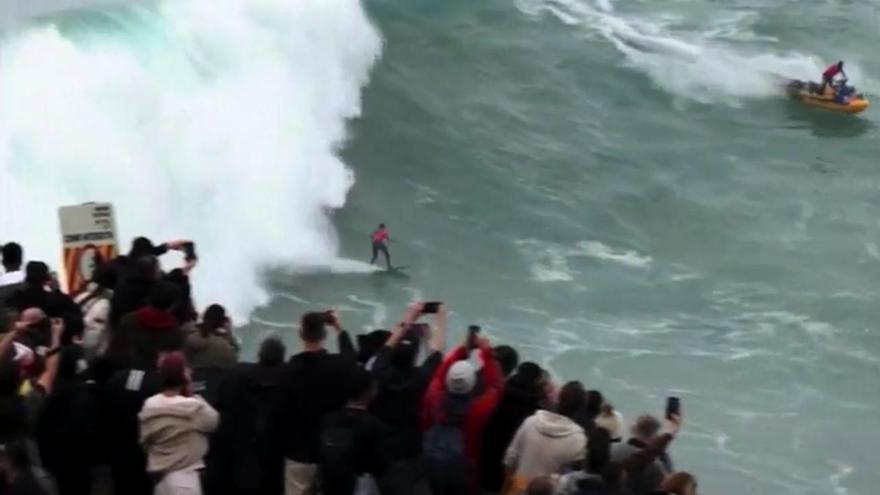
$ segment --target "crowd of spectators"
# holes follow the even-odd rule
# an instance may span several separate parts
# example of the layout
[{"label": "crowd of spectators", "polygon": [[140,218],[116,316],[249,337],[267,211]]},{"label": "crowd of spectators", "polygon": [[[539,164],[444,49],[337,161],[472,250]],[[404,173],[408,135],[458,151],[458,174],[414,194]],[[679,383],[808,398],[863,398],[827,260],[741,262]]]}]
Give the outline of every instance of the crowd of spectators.
[{"label": "crowd of spectators", "polygon": [[412,303],[393,327],[351,337],[337,311],[304,313],[297,325],[301,351],[288,357],[283,340],[273,336],[261,342],[256,363],[239,360],[240,346],[223,305],[211,304],[199,315],[193,303],[189,281],[198,262],[188,255],[183,266],[165,272],[159,258],[168,251],[186,249],[186,240],[157,245],[140,236],[125,255],[99,263],[90,283],[68,295],[61,288],[45,262],[27,261],[22,247],[12,242],[3,245],[0,278],[0,495],[202,495],[349,495],[353,494],[430,495],[516,494],[613,495],[696,495],[697,481],[691,474],[675,470],[668,451],[682,424],[681,412],[637,416],[627,434],[623,416],[602,393],[573,380],[563,383],[535,362],[521,362],[515,348],[490,343],[478,326],[472,326],[448,349],[447,306],[439,303]]}]

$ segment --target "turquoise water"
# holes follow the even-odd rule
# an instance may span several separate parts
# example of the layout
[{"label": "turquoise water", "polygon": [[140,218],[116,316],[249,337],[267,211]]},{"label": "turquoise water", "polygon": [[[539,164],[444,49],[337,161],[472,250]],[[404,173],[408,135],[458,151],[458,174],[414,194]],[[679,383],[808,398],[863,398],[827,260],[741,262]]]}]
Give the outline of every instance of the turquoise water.
[{"label": "turquoise water", "polygon": [[[321,276],[282,282],[278,289],[320,306],[341,300],[358,327],[393,321],[403,302],[415,296],[451,301],[459,328],[476,321],[566,378],[603,390],[631,419],[643,410],[658,412],[667,393],[682,395],[688,417],[685,432],[673,448],[677,465],[700,475],[702,493],[869,494],[880,481],[869,460],[878,426],[880,339],[875,332],[878,265],[878,119],[874,110],[855,118],[806,109],[781,97],[776,76],[815,77],[825,61],[846,58],[854,83],[875,91],[880,69],[867,47],[878,41],[876,4],[833,2],[611,2],[607,10],[591,2],[492,1],[479,3],[372,2],[368,9],[386,39],[385,51],[364,94],[364,117],[355,122],[345,156],[359,177],[346,206],[335,218],[347,256],[366,257],[368,228],[383,220],[401,241],[392,251],[400,263],[411,264],[410,279]],[[283,300],[262,315],[289,320],[306,305]]]},{"label": "turquoise water", "polygon": [[[677,466],[699,475],[702,493],[872,494],[880,480],[870,460],[880,422],[880,340],[875,329],[880,268],[877,108],[854,117],[805,108],[783,97],[779,83],[787,77],[816,78],[826,63],[844,58],[851,80],[872,99],[880,99],[880,65],[870,54],[879,41],[877,2],[817,1],[601,0],[369,1],[363,4],[375,33],[354,1],[334,0],[289,11],[276,0],[262,0],[255,12],[224,8],[200,22],[184,10],[65,17],[59,37],[76,41],[76,54],[42,36],[7,51],[13,55],[51,49],[68,75],[65,91],[25,92],[26,110],[40,107],[62,117],[86,115],[76,147],[63,138],[72,130],[0,113],[12,194],[37,194],[61,203],[101,197],[124,205],[123,235],[143,232],[160,237],[193,231],[205,259],[198,275],[200,299],[223,300],[252,322],[240,331],[252,351],[263,336],[277,332],[294,344],[296,317],[307,308],[337,307],[355,332],[386,326],[413,297],[448,301],[456,329],[480,322],[493,339],[516,345],[526,357],[548,366],[562,379],[578,379],[605,392],[630,420],[643,411],[660,412],[667,394],[682,396],[687,425],[672,449]],[[380,220],[390,225],[395,262],[409,266],[404,277],[371,272],[358,261],[369,257],[368,233]],[[56,172],[89,160],[89,181],[71,187],[72,177],[42,189],[23,165]],[[145,175],[152,195],[174,206],[149,216],[125,176],[145,168],[161,172]],[[44,74],[21,64],[0,78],[1,96]],[[124,56],[95,58],[94,46],[123,47]],[[137,108],[120,120],[108,100]],[[138,163],[146,155],[149,164],[115,175],[119,163]],[[1,234],[29,228],[6,219]],[[33,143],[67,152],[42,156]],[[83,131],[106,121],[116,124],[100,133]],[[70,76],[95,71],[101,78]],[[250,296],[267,286],[266,298]]]}]

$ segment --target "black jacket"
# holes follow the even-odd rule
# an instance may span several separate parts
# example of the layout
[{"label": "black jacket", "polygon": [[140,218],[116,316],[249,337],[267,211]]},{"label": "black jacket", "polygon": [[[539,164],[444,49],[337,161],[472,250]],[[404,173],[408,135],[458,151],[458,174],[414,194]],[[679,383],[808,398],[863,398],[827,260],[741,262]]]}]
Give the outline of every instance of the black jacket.
[{"label": "black jacket", "polygon": [[19,475],[15,481],[8,486],[0,485],[0,495],[48,495],[48,493],[33,474],[28,470]]},{"label": "black jacket", "polygon": [[145,306],[149,295],[156,283],[155,281],[132,277],[123,281],[114,292],[111,299],[110,325],[114,326],[119,324],[123,317]]},{"label": "black jacket", "polygon": [[379,384],[379,394],[371,409],[373,414],[391,429],[387,442],[390,457],[394,460],[412,459],[420,456],[422,447],[421,416],[420,418],[421,403],[433,375],[442,360],[442,353],[432,352],[419,367],[400,368],[392,366],[388,359],[392,349],[383,346],[376,355],[372,370]]},{"label": "black jacket", "polygon": [[388,431],[386,426],[372,414],[363,409],[346,407],[326,416],[323,422],[322,432],[333,430],[345,430],[350,432],[351,437],[348,461],[340,465],[329,465],[325,459],[319,459],[319,473],[322,495],[352,495],[356,478],[363,474],[369,474],[378,480],[386,471],[389,464],[388,454],[382,443]]},{"label": "black jacket", "polygon": [[[670,474],[674,468],[667,452],[664,451],[652,462],[630,473],[627,478],[629,495],[648,495],[659,488],[666,475]],[[611,462],[619,462],[648,447],[646,443],[632,437],[627,442],[613,445],[611,449]]]},{"label": "black jacket", "polygon": [[507,383],[499,405],[490,417],[483,432],[480,468],[480,478],[483,489],[492,492],[497,492],[501,490],[504,480],[504,472],[503,459],[508,446],[517,431],[523,422],[537,411],[542,398],[540,392],[534,385],[524,384],[514,375]]},{"label": "black jacket", "polygon": [[276,431],[272,424],[272,401],[277,394],[284,366],[268,367],[252,363],[241,363],[231,370],[219,388],[216,407],[222,419],[212,439],[212,448],[209,454],[206,492],[221,495],[227,494],[280,495],[283,490],[282,472],[283,468],[282,455],[274,448]]},{"label": "black jacket", "polygon": [[283,372],[279,389],[279,396],[276,402],[273,424],[277,432],[277,437],[286,458],[300,463],[313,464],[317,463],[321,425],[325,415],[342,407],[347,401],[349,378],[356,366],[354,346],[348,334],[343,331],[338,336],[340,354],[331,354],[324,350],[313,352],[303,352],[291,357]]},{"label": "black jacket", "polygon": [[108,454],[108,459],[112,469],[116,493],[124,493],[128,495],[151,495],[153,490],[152,483],[146,474],[146,459],[144,451],[139,442],[139,427],[138,414],[147,398],[161,392],[161,379],[154,370],[134,369],[124,369],[114,373],[102,387],[99,402],[99,444]]},{"label": "black jacket", "polygon": [[91,490],[90,468],[95,461],[97,452],[97,408],[94,390],[90,384],[84,383],[75,377],[63,378],[59,376],[45,401],[37,422],[37,437],[40,455],[43,465],[54,478],[60,495],[88,495]]},{"label": "black jacket", "polygon": [[0,396],[0,444],[4,444],[12,440],[28,436],[30,430],[28,426],[27,413],[23,400],[16,394],[11,396]]}]

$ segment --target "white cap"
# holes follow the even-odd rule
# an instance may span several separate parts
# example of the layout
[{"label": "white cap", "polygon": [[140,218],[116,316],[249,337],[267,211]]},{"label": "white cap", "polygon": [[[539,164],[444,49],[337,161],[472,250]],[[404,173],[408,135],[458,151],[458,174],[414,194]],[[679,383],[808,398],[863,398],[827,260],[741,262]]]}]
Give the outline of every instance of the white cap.
[{"label": "white cap", "polygon": [[462,360],[455,363],[449,370],[445,379],[447,391],[454,394],[467,394],[472,391],[476,383],[476,370],[474,366],[471,362]]}]

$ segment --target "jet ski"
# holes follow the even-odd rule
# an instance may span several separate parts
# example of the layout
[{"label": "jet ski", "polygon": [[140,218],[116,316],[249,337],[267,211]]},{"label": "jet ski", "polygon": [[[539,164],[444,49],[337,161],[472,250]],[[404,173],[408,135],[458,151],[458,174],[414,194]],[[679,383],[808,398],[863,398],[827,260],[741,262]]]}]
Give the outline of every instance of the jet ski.
[{"label": "jet ski", "polygon": [[852,86],[847,86],[847,80],[843,79],[833,85],[827,85],[824,93],[820,94],[821,84],[797,80],[790,80],[785,87],[788,95],[806,105],[817,107],[827,110],[848,113],[859,113],[867,109],[870,102]]}]

